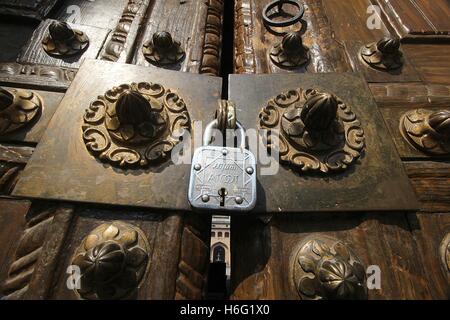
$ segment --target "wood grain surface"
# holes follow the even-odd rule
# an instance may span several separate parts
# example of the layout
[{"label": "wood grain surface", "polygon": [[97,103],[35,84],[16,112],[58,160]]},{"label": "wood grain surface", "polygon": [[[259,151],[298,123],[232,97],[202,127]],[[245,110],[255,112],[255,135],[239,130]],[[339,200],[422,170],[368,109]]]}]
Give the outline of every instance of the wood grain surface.
[{"label": "wood grain surface", "polygon": [[393,32],[405,41],[450,41],[449,37],[450,25],[448,17],[450,13],[450,4],[444,0],[440,0],[431,2],[426,0],[392,0],[388,1],[384,0],[372,0],[373,4],[381,6],[383,17]]},{"label": "wood grain surface", "polygon": [[237,0],[235,4],[235,29],[234,33],[235,73],[261,73],[304,72],[316,73],[327,72],[345,72],[351,70],[343,46],[335,39],[333,29],[324,7],[324,0],[309,0],[303,1],[306,8],[304,19],[307,28],[302,37],[304,44],[310,49],[311,61],[307,66],[294,71],[281,69],[272,64],[268,56],[272,46],[281,41],[280,35],[290,31],[299,31],[303,28],[300,23],[281,30],[269,30],[264,26],[262,18],[262,10],[271,0]]},{"label": "wood grain surface", "polygon": [[30,147],[22,146],[18,146],[10,144],[6,144],[0,143],[0,195],[10,195],[17,182],[19,175],[20,174],[31,157],[32,153],[34,152],[34,148]]},{"label": "wood grain surface", "polygon": [[[308,236],[314,237],[331,236],[347,243],[361,260],[366,268],[372,265],[378,266],[381,271],[381,290],[369,290],[369,299],[430,299],[430,293],[425,270],[417,254],[417,246],[404,214],[384,215],[365,213],[359,215],[313,214],[301,217],[289,215],[268,217],[260,219],[252,217],[242,217],[232,220],[232,299],[241,300],[253,299],[262,300],[272,300],[277,299],[298,300],[299,296],[295,288],[290,270],[298,244]],[[241,258],[245,251],[246,260]]]},{"label": "wood grain surface", "polygon": [[177,0],[170,0],[168,1],[157,1],[153,5],[147,21],[151,21],[153,23],[146,23],[140,32],[139,37],[136,43],[136,48],[131,63],[138,65],[147,66],[151,65],[145,58],[142,52],[143,45],[146,41],[151,40],[154,33],[160,31],[166,31],[170,33],[175,40],[180,42],[182,47],[186,53],[186,58],[178,64],[165,67],[165,68],[184,72],[197,73],[213,75],[219,75],[220,71],[220,60],[222,44],[222,30],[223,0],[191,1],[186,1],[181,3]]}]

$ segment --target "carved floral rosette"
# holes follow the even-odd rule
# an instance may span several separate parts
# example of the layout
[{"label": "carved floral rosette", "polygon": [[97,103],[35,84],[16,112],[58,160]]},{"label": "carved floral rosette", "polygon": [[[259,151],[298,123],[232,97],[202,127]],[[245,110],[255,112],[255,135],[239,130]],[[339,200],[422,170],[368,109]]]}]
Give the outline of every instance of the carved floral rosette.
[{"label": "carved floral rosette", "polygon": [[[303,148],[297,144],[296,145],[283,128],[283,126],[286,121],[286,117],[291,118],[292,114],[299,113],[305,108],[305,103],[312,95],[320,93],[318,90],[310,89],[307,90],[300,88],[296,90],[291,90],[272,98],[262,110],[259,116],[260,120],[260,128],[267,130],[271,133],[265,141],[265,145],[269,151],[278,150],[281,162],[290,165],[304,173],[322,173],[326,174],[336,172],[341,172],[347,169],[359,159],[365,147],[365,134],[360,122],[349,106],[337,97],[333,96],[337,103],[337,111],[336,116],[327,133],[330,137],[325,139],[331,140],[335,140],[334,145],[324,148]],[[300,120],[295,118],[287,120],[292,121],[292,125]]]},{"label": "carved floral rosette", "polygon": [[[83,137],[85,144],[90,153],[100,160],[122,168],[139,167],[143,168],[167,160],[185,130],[190,130],[191,124],[190,117],[185,103],[178,94],[156,83],[140,83],[124,84],[107,91],[104,96],[99,96],[86,111],[84,116]],[[159,134],[153,139],[149,139],[140,135],[128,126],[119,127],[115,106],[122,93],[130,90],[139,93],[150,102],[154,112],[158,114],[158,118],[163,122],[156,130]],[[133,143],[137,140],[141,143]]]},{"label": "carved floral rosette", "polygon": [[146,272],[149,260],[149,244],[142,230],[132,225],[118,221],[101,225],[93,231],[84,239],[72,258],[72,266],[78,267],[81,272],[78,285],[74,292],[81,298],[88,300],[95,300],[102,299],[113,300],[133,298]]},{"label": "carved floral rosette", "polygon": [[450,155],[450,110],[444,110],[436,112],[430,110],[418,109],[410,111],[403,115],[400,121],[400,131],[405,140],[412,146],[426,153],[433,155]]},{"label": "carved floral rosette", "polygon": [[399,69],[404,65],[404,61],[403,54],[400,50],[400,40],[398,39],[384,38],[378,42],[369,44],[362,47],[360,51],[360,58],[369,66],[375,69],[382,71],[393,71]]},{"label": "carved floral rosette", "polygon": [[6,97],[5,105],[0,106],[0,135],[8,134],[22,128],[30,123],[37,118],[42,111],[43,107],[43,100],[38,94],[31,91],[12,89],[9,90],[1,89],[3,91],[0,93]]},{"label": "carved floral rosette", "polygon": [[271,49],[270,54],[270,58],[273,63],[277,66],[281,68],[292,69],[302,67],[306,65],[310,61],[311,57],[309,48],[303,45],[303,42],[300,34],[296,32],[292,32],[283,37],[282,42],[277,44]]},{"label": "carved floral rosette", "polygon": [[157,66],[163,66],[175,64],[181,62],[185,58],[186,54],[179,41],[174,40],[171,35],[167,32],[157,32],[153,37],[153,39],[145,42],[142,49],[143,54],[147,61]]},{"label": "carved floral rosette", "polygon": [[65,41],[56,41],[52,38],[48,32],[47,32],[42,41],[42,46],[45,52],[49,55],[53,57],[58,58],[69,57],[77,55],[85,51],[88,47],[90,42],[88,37],[83,31],[74,29],[74,37]]},{"label": "carved floral rosette", "polygon": [[326,236],[319,236],[315,237],[309,237],[301,242],[294,253],[293,259],[291,265],[291,271],[292,283],[300,298],[304,300],[321,300],[325,299],[338,300],[352,299],[350,300],[367,299],[366,271],[361,262],[351,249],[344,243],[336,239]]}]

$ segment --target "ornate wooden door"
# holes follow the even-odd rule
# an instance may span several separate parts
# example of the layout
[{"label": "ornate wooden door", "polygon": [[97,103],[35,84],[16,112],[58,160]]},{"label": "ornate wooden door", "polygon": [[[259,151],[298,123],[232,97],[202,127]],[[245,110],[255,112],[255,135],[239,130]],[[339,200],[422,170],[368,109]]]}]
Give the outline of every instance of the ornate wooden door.
[{"label": "ornate wooden door", "polygon": [[[221,93],[222,79],[205,76],[219,76],[223,13],[223,1],[163,1],[136,0],[56,1],[0,1],[0,36],[5,47],[0,54],[0,82],[2,86],[0,176],[1,203],[0,210],[2,251],[0,261],[1,296],[8,299],[119,299],[126,298],[149,299],[201,299],[205,297],[208,270],[211,217],[207,215],[187,214],[183,207],[178,207],[176,199],[183,191],[175,192],[180,183],[175,176],[167,176],[158,183],[142,180],[140,184],[133,179],[145,170],[157,173],[164,170],[164,161],[159,168],[142,160],[136,167],[136,158],[144,148],[124,150],[112,144],[110,162],[102,160],[98,152],[101,142],[92,142],[103,129],[96,131],[92,116],[100,102],[97,98],[102,95],[108,101],[113,90],[135,89],[146,94],[151,103],[163,107],[163,118],[159,118],[161,135],[160,145],[167,146],[173,142],[164,140],[170,130],[190,125],[189,118],[204,109],[212,108],[205,116],[212,116]],[[56,187],[54,180],[59,174],[50,179],[56,193],[52,195],[31,195],[27,186],[23,197],[11,196],[32,154],[47,142],[56,144],[65,159],[55,156],[53,165],[45,161],[43,170],[56,169],[70,159],[75,160],[84,156],[100,171],[89,173],[84,163],[79,168],[90,182],[75,181],[79,175],[73,172],[62,178],[60,186]],[[145,209],[129,196],[134,194],[145,198],[152,193],[159,209]],[[74,93],[72,102],[63,98],[71,84],[86,94]],[[149,162],[157,159],[162,150],[156,148],[148,154]],[[68,187],[69,202],[62,202],[62,188]],[[63,129],[59,134],[43,134],[50,127]],[[80,114],[69,116],[72,106],[78,106]],[[174,198],[166,202],[162,193],[172,194]],[[118,181],[101,181],[103,177],[116,177]],[[162,186],[161,181],[171,182],[173,187]],[[21,108],[11,110],[11,100]],[[68,129],[74,129],[72,138],[67,137]],[[106,264],[95,264],[100,259],[109,260]],[[82,274],[81,282],[77,282],[77,271]],[[94,188],[90,192],[82,189],[90,185]],[[100,90],[101,79],[105,80],[105,87]],[[123,70],[114,75],[111,68]],[[79,69],[83,62],[91,64]],[[54,122],[59,115],[66,118]],[[66,101],[68,109],[60,108]],[[138,97],[145,107],[147,102]],[[121,169],[121,163],[130,167]],[[35,191],[42,190],[37,183]],[[164,53],[159,53],[162,44]]]},{"label": "ornate wooden door", "polygon": [[[450,295],[448,253],[449,213],[449,146],[448,141],[450,68],[444,52],[448,51],[448,22],[449,4],[445,1],[380,1],[358,0],[349,1],[315,0],[301,1],[305,9],[302,21],[296,20],[301,8],[285,3],[281,12],[269,1],[239,0],[235,2],[234,71],[239,74],[276,74],[301,73],[314,75],[326,73],[360,72],[377,104],[370,112],[374,114],[380,111],[420,203],[420,210],[416,212],[370,212],[370,202],[366,202],[368,210],[358,212],[286,214],[282,212],[264,216],[234,217],[232,221],[232,299],[305,299],[332,298],[409,299],[448,299]],[[275,96],[305,85],[301,78],[286,77],[274,78],[272,86],[261,83],[261,95]],[[352,197],[367,200],[367,194],[357,192],[344,177],[334,191],[325,196],[330,201],[336,200],[340,191],[352,193]],[[272,193],[283,199],[282,192],[300,196],[311,187],[297,179],[288,189],[277,189],[277,184],[272,184]],[[365,291],[357,285],[378,272],[381,274],[381,285]],[[274,120],[273,100],[267,99],[263,120],[273,126]],[[326,86],[318,79],[313,85],[336,91],[346,86],[341,80]],[[292,102],[292,97],[284,95],[275,107]],[[390,192],[399,196],[405,189],[391,188]],[[231,88],[230,96],[241,96],[239,89]],[[292,21],[289,26],[278,27],[277,22]],[[376,202],[386,204],[386,197],[378,197]],[[388,175],[378,181],[392,181],[393,177]],[[296,203],[299,213],[306,203]],[[392,166],[393,162],[383,158],[384,165]],[[350,95],[360,95],[359,90],[351,90]],[[315,199],[321,199],[320,190],[316,190]],[[376,187],[366,192],[376,193]],[[372,156],[367,152],[365,162]],[[285,197],[291,202],[296,197]],[[280,90],[279,82],[285,87]]]},{"label": "ornate wooden door", "polygon": [[310,0],[273,2],[269,0],[113,0],[50,0],[40,1],[0,0],[0,245],[0,297],[8,299],[205,299],[210,259],[211,212],[193,212],[187,199],[190,164],[173,165],[169,154],[179,145],[171,138],[174,131],[202,134],[195,123],[212,121],[220,99],[231,99],[236,105],[238,120],[249,130],[281,131],[281,144],[276,148],[273,140],[261,139],[261,146],[252,151],[259,156],[260,150],[281,151],[277,174],[260,174],[266,164],[258,165],[257,206],[251,213],[231,213],[231,299],[448,299],[450,295],[450,120],[449,1]]}]

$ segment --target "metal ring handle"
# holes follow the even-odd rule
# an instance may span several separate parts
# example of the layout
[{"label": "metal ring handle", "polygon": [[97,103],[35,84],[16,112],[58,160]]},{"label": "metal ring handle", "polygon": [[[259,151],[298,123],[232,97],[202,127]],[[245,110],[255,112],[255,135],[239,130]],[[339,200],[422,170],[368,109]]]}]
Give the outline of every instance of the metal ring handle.
[{"label": "metal ring handle", "polygon": [[[305,10],[304,6],[296,1],[286,0],[278,0],[269,4],[264,8],[263,13],[263,19],[265,24],[272,27],[285,27],[290,26],[295,24],[301,20],[304,14]],[[289,4],[294,6],[298,8],[298,13],[293,17],[289,19],[281,21],[276,21],[269,18],[269,13],[273,8],[278,7],[278,12],[282,11],[282,6],[285,4]]]},{"label": "metal ring handle", "polygon": [[[205,129],[205,131],[203,139],[203,146],[207,146],[210,145],[212,138],[212,132],[214,129],[218,130],[219,123],[217,119],[209,123]],[[246,143],[245,130],[244,128],[238,120],[236,123],[236,130],[238,130],[241,134],[241,142],[240,144],[241,148],[245,149],[246,147]]]}]

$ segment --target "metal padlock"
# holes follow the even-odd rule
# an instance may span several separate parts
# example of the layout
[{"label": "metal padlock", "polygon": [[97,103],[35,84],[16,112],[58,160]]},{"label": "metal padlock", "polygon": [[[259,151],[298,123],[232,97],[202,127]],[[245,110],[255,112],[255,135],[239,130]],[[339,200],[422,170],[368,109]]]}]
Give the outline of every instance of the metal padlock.
[{"label": "metal padlock", "polygon": [[207,126],[204,137],[203,146],[197,149],[194,154],[191,170],[188,200],[193,208],[226,211],[250,211],[256,206],[257,190],[257,166],[255,157],[246,147],[245,130],[239,122],[236,123],[237,128],[240,132],[241,136],[240,148],[210,146],[213,129],[217,129],[219,121],[215,120]]}]

